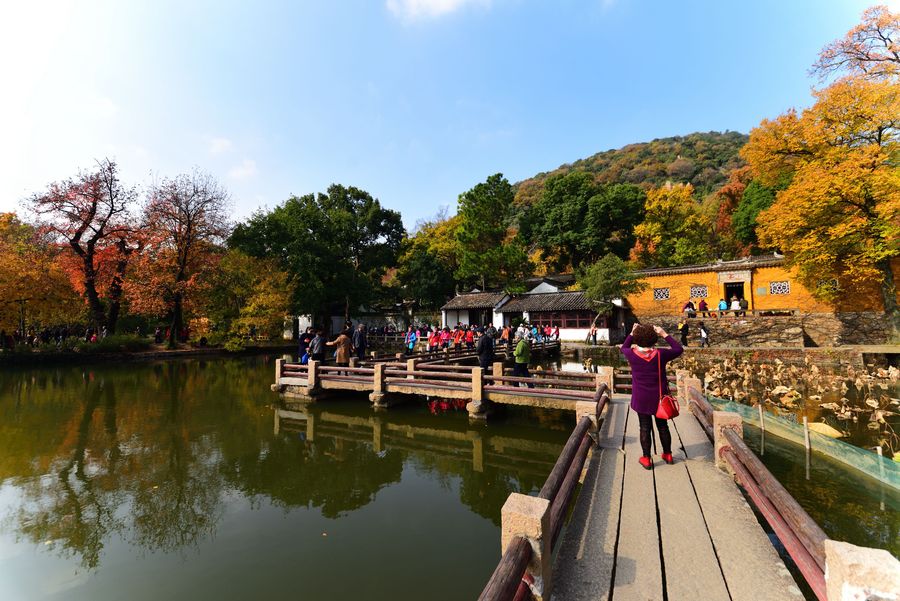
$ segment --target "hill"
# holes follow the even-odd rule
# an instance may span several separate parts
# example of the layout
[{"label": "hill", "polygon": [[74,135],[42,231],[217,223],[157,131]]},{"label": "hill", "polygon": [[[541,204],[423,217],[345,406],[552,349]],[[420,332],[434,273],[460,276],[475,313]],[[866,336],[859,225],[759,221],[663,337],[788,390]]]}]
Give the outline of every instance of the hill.
[{"label": "hill", "polygon": [[694,133],[688,135],[657,139],[650,142],[630,144],[621,148],[604,151],[587,158],[563,165],[552,171],[539,174],[516,184],[516,204],[532,205],[539,197],[545,180],[552,175],[578,171],[594,173],[599,182],[636,184],[646,188],[658,186],[668,181],[675,183],[691,183],[700,197],[716,190],[725,183],[731,170],[744,164],[737,151],[748,141],[748,136],[738,132],[727,131],[722,133],[718,132]]}]

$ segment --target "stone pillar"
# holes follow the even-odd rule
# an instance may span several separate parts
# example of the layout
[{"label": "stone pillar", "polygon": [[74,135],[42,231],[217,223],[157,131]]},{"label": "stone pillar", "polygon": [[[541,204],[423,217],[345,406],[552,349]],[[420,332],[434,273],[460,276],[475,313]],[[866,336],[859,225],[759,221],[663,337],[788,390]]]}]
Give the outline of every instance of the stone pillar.
[{"label": "stone pillar", "polygon": [[485,402],[483,398],[483,370],[479,367],[472,368],[472,378],[471,401],[467,403],[466,408],[470,417],[479,418],[484,418],[486,411]]},{"label": "stone pillar", "polygon": [[279,384],[283,369],[284,361],[283,359],[275,359],[275,384]]},{"label": "stone pillar", "polygon": [[350,368],[354,368],[358,367],[359,361],[358,357],[351,357],[349,360],[349,366]]},{"label": "stone pillar", "polygon": [[575,406],[575,410],[576,424],[581,421],[582,417],[587,416],[591,421],[591,425],[589,432],[593,439],[595,444],[599,444],[599,418],[598,409],[599,403],[592,401],[576,401]]},{"label": "stone pillar", "polygon": [[610,396],[614,393],[614,368],[611,366],[599,366],[595,379],[598,387],[603,383],[606,383],[609,388]]},{"label": "stone pillar", "polygon": [[307,394],[311,394],[313,390],[317,388],[319,384],[318,375],[319,361],[310,360],[308,363],[308,371]]},{"label": "stone pillar", "polygon": [[900,599],[900,562],[886,550],[861,547],[846,543],[827,539],[824,544],[826,559],[825,577],[827,601],[866,600],[871,599],[896,600]]},{"label": "stone pillar", "polygon": [[[492,365],[492,375],[495,377],[501,377],[505,374],[503,372],[504,366],[503,362],[494,362]],[[498,384],[501,382],[494,382]]]},{"label": "stone pillar", "polygon": [[[406,361],[407,367],[407,371],[414,372],[416,369],[417,359],[409,359]],[[407,379],[414,380],[414,374],[407,375]]]},{"label": "stone pillar", "polygon": [[686,377],[683,381],[683,385],[685,400],[688,404],[688,407],[692,414],[694,412],[690,403],[692,401],[693,397],[691,393],[691,389],[696,390],[698,394],[703,395],[703,387],[699,378],[693,377]]},{"label": "stone pillar", "polygon": [[525,538],[533,548],[532,558],[526,570],[533,580],[531,587],[535,601],[550,600],[552,582],[551,578],[552,556],[550,521],[550,501],[512,492],[503,506],[501,512],[501,551],[505,552],[510,543],[518,536]]},{"label": "stone pillar", "polygon": [[715,463],[717,467],[731,473],[732,471],[730,467],[724,459],[719,455],[722,448],[730,447],[724,435],[724,430],[729,429],[735,431],[742,439],[742,420],[740,414],[723,411],[713,411],[714,451]]},{"label": "stone pillar", "polygon": [[689,402],[689,399],[687,395],[687,389],[684,381],[691,376],[691,372],[689,370],[681,369],[676,369],[676,381],[677,397],[681,403],[685,404]]},{"label": "stone pillar", "polygon": [[405,358],[405,354],[401,352],[395,354],[395,359],[398,361],[403,361]]},{"label": "stone pillar", "polygon": [[382,407],[386,406],[385,401],[385,367],[384,363],[375,363],[374,366],[373,389],[369,396],[370,401],[377,407]]}]

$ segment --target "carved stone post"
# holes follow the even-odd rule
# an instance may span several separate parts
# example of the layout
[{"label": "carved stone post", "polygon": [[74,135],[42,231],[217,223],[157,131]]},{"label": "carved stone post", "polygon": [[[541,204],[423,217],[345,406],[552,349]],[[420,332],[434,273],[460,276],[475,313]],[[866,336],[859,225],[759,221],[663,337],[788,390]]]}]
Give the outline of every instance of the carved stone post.
[{"label": "carved stone post", "polygon": [[721,449],[726,448],[730,446],[725,437],[724,432],[727,428],[734,431],[742,438],[743,437],[742,426],[742,419],[740,414],[722,411],[713,411],[714,452],[715,462],[717,467],[731,473],[732,471],[727,462],[721,457],[720,453]]},{"label": "carved stone post", "polygon": [[377,407],[382,407],[386,406],[385,399],[385,367],[384,363],[374,363],[373,390],[369,397],[370,401]]},{"label": "carved stone post", "polygon": [[827,601],[841,601],[849,599],[900,599],[900,562],[886,550],[859,547],[848,543],[831,540],[826,540],[824,544],[826,563],[825,575]]},{"label": "carved stone post", "polygon": [[307,393],[311,395],[312,393],[319,385],[318,375],[319,361],[310,360],[308,363],[308,370]]},{"label": "carved stone post", "polygon": [[515,537],[520,536],[526,539],[532,547],[532,558],[527,568],[527,572],[533,580],[531,587],[534,599],[541,601],[550,599],[552,582],[551,578],[552,556],[550,521],[550,501],[517,493],[511,493],[501,510],[502,552],[504,552]]},{"label": "carved stone post", "polygon": [[471,400],[466,406],[468,412],[470,417],[482,418],[485,417],[485,403],[483,397],[483,371],[481,367],[476,367],[472,369],[472,376]]},{"label": "carved stone post", "polygon": [[[407,363],[407,371],[414,372],[416,369],[417,359],[408,359],[406,363]],[[408,374],[406,379],[412,380],[415,378],[414,374]]]}]

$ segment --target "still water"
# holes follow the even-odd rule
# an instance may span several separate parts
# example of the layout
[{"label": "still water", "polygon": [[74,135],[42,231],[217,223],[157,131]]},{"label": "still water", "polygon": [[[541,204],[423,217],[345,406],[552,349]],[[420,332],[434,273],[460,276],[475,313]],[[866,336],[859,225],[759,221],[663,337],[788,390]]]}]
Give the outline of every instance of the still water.
[{"label": "still water", "polygon": [[470,425],[466,413],[446,406],[408,405],[375,415],[363,397],[319,403],[307,411],[277,406],[277,396],[269,390],[274,370],[272,358],[256,357],[133,364],[3,370],[0,374],[0,600],[212,599],[285,598],[298,599],[463,599],[477,596],[499,559],[500,509],[510,492],[535,493],[543,483],[572,428],[572,416],[558,413],[509,413],[486,425]]}]

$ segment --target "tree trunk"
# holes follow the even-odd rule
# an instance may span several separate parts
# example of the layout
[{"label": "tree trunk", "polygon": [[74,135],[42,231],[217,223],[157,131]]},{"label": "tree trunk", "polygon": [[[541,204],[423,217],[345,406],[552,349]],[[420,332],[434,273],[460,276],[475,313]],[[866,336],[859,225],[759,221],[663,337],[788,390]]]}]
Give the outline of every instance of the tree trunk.
[{"label": "tree trunk", "polygon": [[106,319],[103,307],[96,288],[95,276],[96,276],[93,265],[93,255],[89,253],[82,255],[85,293],[88,301],[90,315],[93,322],[99,332],[106,323]]},{"label": "tree trunk", "polygon": [[881,285],[881,290],[885,314],[892,328],[891,337],[896,338],[900,333],[900,313],[896,298],[896,286],[890,257],[878,263],[878,267],[882,271],[883,277]]},{"label": "tree trunk", "polygon": [[169,347],[175,347],[178,339],[178,335],[183,328],[183,308],[182,306],[183,300],[180,292],[175,294],[174,298],[172,316],[172,320],[168,340]]}]

